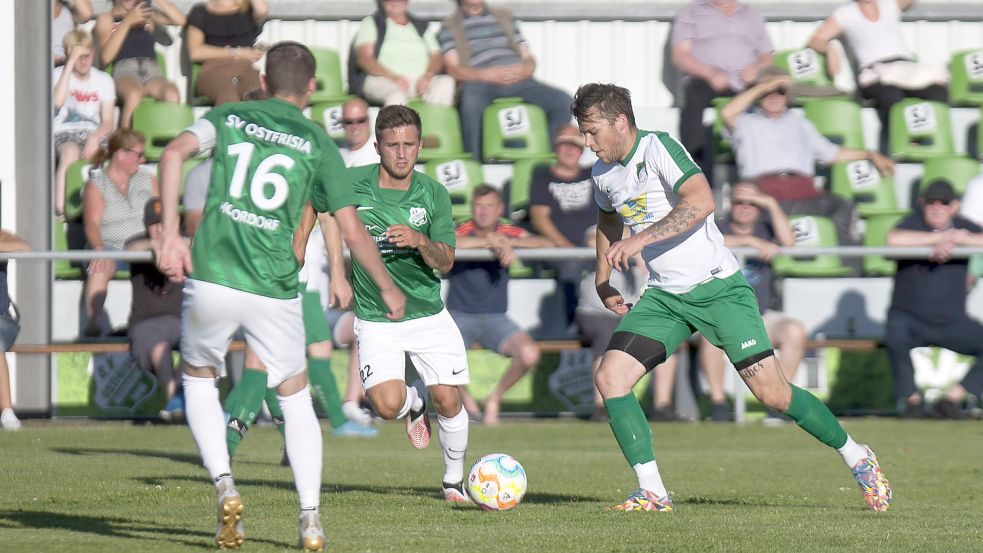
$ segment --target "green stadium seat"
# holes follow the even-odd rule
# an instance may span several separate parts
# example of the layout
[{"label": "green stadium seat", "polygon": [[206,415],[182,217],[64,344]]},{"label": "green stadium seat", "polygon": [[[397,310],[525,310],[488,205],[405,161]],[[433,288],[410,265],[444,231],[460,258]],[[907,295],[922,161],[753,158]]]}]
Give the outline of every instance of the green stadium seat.
[{"label": "green stadium seat", "polygon": [[310,48],[315,59],[316,65],[315,77],[317,82],[316,88],[309,101],[310,104],[346,100],[349,96],[345,94],[342,76],[340,58],[338,52],[330,48]]},{"label": "green stadium seat", "polygon": [[329,136],[338,144],[344,143],[347,140],[342,122],[342,107],[345,101],[344,99],[337,99],[332,101],[313,104],[310,109],[310,118],[324,128]]},{"label": "green stadium seat", "polygon": [[881,175],[873,163],[867,160],[834,163],[831,167],[831,191],[835,194],[851,200],[856,204],[859,213],[862,217],[885,214],[894,214],[905,211],[898,206],[897,196],[893,177],[886,175]]},{"label": "green stadium seat", "polygon": [[551,165],[555,160],[554,156],[549,157],[525,159],[517,161],[513,164],[513,172],[509,187],[507,212],[514,221],[522,221],[528,218],[528,213],[532,173],[538,167]]},{"label": "green stadium seat", "polygon": [[978,161],[969,157],[953,156],[928,159],[924,164],[924,171],[921,180],[922,185],[938,179],[943,179],[950,183],[958,195],[962,196],[969,182],[981,173],[981,167]]},{"label": "green stadium seat", "polygon": [[735,160],[735,155],[730,144],[723,135],[724,127],[723,119],[721,113],[722,108],[731,101],[732,97],[719,97],[713,99],[712,103],[715,113],[714,121],[712,127],[712,136],[713,158],[716,163],[733,163]]},{"label": "green stadium seat", "polygon": [[457,109],[453,107],[428,104],[416,99],[409,102],[408,106],[420,115],[422,127],[422,140],[423,144],[418,159],[423,162],[433,160],[468,157],[464,150],[460,119]]},{"label": "green stadium seat", "polygon": [[839,99],[817,98],[804,103],[804,110],[806,118],[810,120],[821,134],[840,146],[853,149],[864,149],[864,140],[860,106],[851,100]]},{"label": "green stadium seat", "polygon": [[133,114],[133,129],[142,132],[146,137],[146,158],[150,161],[157,161],[170,140],[174,138],[194,122],[194,115],[191,107],[185,104],[164,102],[145,101],[138,105]]},{"label": "green stadium seat", "polygon": [[79,160],[74,162],[67,168],[65,184],[65,202],[64,211],[65,219],[69,221],[80,221],[82,217],[83,206],[82,199],[83,188],[88,179],[89,173],[91,166],[87,160]]},{"label": "green stadium seat", "polygon": [[[886,245],[886,234],[904,217],[910,212],[903,211],[896,213],[888,213],[868,216],[864,218],[866,230],[865,231],[863,245],[870,247],[882,247]],[[896,261],[887,258],[879,255],[865,255],[862,260],[863,271],[866,276],[893,276],[896,271]]]},{"label": "green stadium seat", "polygon": [[472,190],[484,182],[483,168],[476,160],[465,158],[454,158],[456,159],[430,160],[424,164],[424,173],[440,183],[446,188],[451,197],[453,219],[458,222],[471,218]]},{"label": "green stadium seat", "polygon": [[907,98],[891,107],[889,119],[889,141],[891,154],[896,160],[918,162],[934,157],[954,156],[954,149],[949,110],[947,105],[937,102],[911,98]]},{"label": "green stadium seat", "polygon": [[949,66],[950,72],[949,95],[949,104],[955,106],[983,106],[983,49],[976,49],[957,52],[952,55]]},{"label": "green stadium seat", "polygon": [[[822,255],[803,257],[782,254],[774,257],[772,261],[773,272],[776,276],[787,277],[833,277],[849,275],[850,269],[842,264],[839,256],[833,255]],[[796,239],[796,246],[838,246],[834,223],[829,219],[825,217],[806,215],[789,217]]]},{"label": "green stadium seat", "polygon": [[[55,279],[62,280],[80,280],[82,277],[82,270],[78,267],[72,266],[71,261],[61,259],[53,261],[53,274]],[[66,223],[57,217],[53,219],[52,238],[52,247],[54,251],[69,251],[68,243]]]},{"label": "green stadium seat", "polygon": [[485,161],[500,162],[517,161],[521,159],[539,158],[551,155],[552,148],[547,117],[542,108],[533,104],[526,103],[520,98],[506,97],[494,100],[483,112],[482,127],[482,146]]},{"label": "green stadium seat", "polygon": [[833,84],[826,72],[826,59],[824,55],[810,48],[799,48],[779,51],[774,54],[774,65],[787,73],[796,84],[804,84],[822,86],[832,86]]}]

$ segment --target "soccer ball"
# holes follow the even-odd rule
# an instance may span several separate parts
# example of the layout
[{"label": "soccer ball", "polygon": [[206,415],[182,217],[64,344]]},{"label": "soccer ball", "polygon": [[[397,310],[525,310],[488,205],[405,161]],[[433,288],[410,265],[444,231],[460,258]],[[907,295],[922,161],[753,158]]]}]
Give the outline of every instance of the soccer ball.
[{"label": "soccer ball", "polygon": [[509,455],[502,453],[492,453],[479,458],[473,465],[469,473],[467,483],[467,491],[471,499],[483,509],[501,511],[508,510],[518,505],[526,493],[527,483],[525,471],[518,461]]}]

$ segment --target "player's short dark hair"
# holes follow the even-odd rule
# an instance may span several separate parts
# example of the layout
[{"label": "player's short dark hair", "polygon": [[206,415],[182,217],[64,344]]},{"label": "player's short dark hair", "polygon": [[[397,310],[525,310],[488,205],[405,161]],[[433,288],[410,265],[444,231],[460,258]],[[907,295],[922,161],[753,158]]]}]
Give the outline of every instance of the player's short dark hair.
[{"label": "player's short dark hair", "polygon": [[375,124],[375,133],[376,137],[380,137],[383,130],[406,126],[415,126],[422,138],[422,124],[419,114],[414,110],[402,105],[391,105],[383,107],[378,113]]},{"label": "player's short dark hair", "polygon": [[472,194],[472,198],[475,199],[489,195],[494,195],[501,203],[502,199],[502,195],[498,189],[488,184],[480,184],[474,188]]},{"label": "player's short dark hair", "polygon": [[620,115],[625,115],[631,128],[637,128],[631,102],[631,92],[627,89],[613,84],[589,83],[579,87],[571,104],[571,113],[581,123],[587,116],[587,112],[593,108],[597,116],[612,123]]},{"label": "player's short dark hair", "polygon": [[315,77],[316,63],[312,53],[305,45],[292,41],[283,41],[275,44],[266,51],[266,79],[270,95],[284,94],[289,95],[303,95],[307,93],[310,80]]}]

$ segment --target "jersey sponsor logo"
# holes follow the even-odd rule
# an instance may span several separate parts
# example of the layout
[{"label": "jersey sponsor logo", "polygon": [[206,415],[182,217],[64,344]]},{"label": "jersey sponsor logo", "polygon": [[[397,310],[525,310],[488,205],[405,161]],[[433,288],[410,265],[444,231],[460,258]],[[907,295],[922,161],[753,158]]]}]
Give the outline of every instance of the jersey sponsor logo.
[{"label": "jersey sponsor logo", "polygon": [[617,211],[624,219],[626,223],[633,224],[643,223],[653,218],[653,214],[649,213],[647,207],[647,196],[644,194],[636,198],[626,200],[623,204],[617,207]]},{"label": "jersey sponsor logo", "polygon": [[234,114],[228,114],[226,122],[226,126],[243,131],[246,135],[255,137],[267,142],[280,145],[285,146],[308,155],[311,155],[312,147],[310,141],[302,137],[271,129],[268,129],[257,124],[247,121]]},{"label": "jersey sponsor logo", "polygon": [[409,222],[411,226],[419,227],[427,223],[428,217],[426,209],[423,207],[410,207],[409,212]]},{"label": "jersey sponsor logo", "polygon": [[254,214],[254,213],[233,207],[231,203],[227,202],[222,202],[219,207],[219,211],[230,218],[237,223],[249,225],[264,230],[274,231],[278,229],[280,221],[276,219]]},{"label": "jersey sponsor logo", "polygon": [[756,339],[749,339],[751,340],[743,341],[741,344],[741,350],[745,350],[746,349],[754,346],[757,344]]}]

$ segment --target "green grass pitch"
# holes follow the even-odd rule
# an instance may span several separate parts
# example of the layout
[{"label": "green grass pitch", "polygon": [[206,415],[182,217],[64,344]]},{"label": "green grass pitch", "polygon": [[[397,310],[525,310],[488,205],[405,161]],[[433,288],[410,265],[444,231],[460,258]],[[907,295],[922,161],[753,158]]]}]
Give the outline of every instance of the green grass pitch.
[{"label": "green grass pitch", "polygon": [[[528,472],[529,490],[523,503],[512,511],[500,513],[448,506],[440,498],[441,456],[436,439],[425,452],[410,448],[400,423],[384,423],[379,438],[335,438],[326,431],[322,515],[331,552],[741,551],[954,552],[983,550],[983,427],[977,422],[901,422],[893,420],[846,420],[847,431],[874,447],[894,488],[894,504],[888,513],[866,512],[859,490],[838,455],[793,426],[766,428],[760,425],[655,424],[656,456],[677,508],[671,513],[617,513],[603,510],[627,495],[635,481],[606,425],[564,419],[559,421],[511,421],[497,428],[472,427],[468,461],[499,450],[517,457]],[[29,551],[201,551],[214,549],[214,494],[187,428],[117,423],[30,422],[20,433],[0,433],[0,552]],[[297,500],[289,470],[278,465],[283,443],[273,428],[257,428],[245,439],[233,467],[245,504],[246,551],[293,551],[296,541]]]}]

